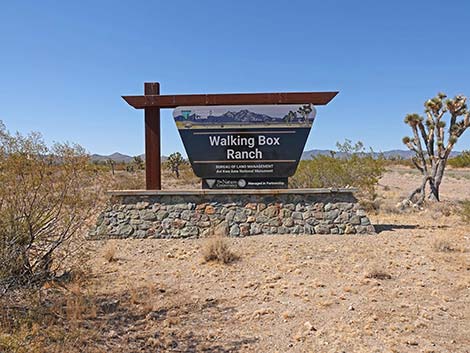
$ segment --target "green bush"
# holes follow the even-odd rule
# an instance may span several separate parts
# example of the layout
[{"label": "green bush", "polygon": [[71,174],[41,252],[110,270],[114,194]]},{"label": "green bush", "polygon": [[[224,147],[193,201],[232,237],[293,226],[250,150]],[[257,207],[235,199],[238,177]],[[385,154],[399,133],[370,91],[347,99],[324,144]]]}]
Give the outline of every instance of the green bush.
[{"label": "green bush", "polygon": [[401,157],[391,157],[384,159],[384,164],[387,166],[403,166],[413,168],[415,168],[411,159],[412,158],[406,159],[405,159]]},{"label": "green bush", "polygon": [[372,153],[365,153],[362,142],[357,142],[354,146],[348,139],[342,144],[337,144],[339,150],[342,154],[342,158],[338,157],[336,153],[332,152],[330,156],[324,155],[315,156],[310,160],[305,160],[301,161],[295,175],[291,180],[291,186],[299,188],[348,187],[355,187],[359,189],[361,198],[368,201],[373,201],[376,197],[375,188],[384,171],[385,162],[383,158],[374,158]]},{"label": "green bush", "polygon": [[458,168],[470,167],[470,151],[463,151],[461,154],[448,160],[448,164],[453,167]]}]

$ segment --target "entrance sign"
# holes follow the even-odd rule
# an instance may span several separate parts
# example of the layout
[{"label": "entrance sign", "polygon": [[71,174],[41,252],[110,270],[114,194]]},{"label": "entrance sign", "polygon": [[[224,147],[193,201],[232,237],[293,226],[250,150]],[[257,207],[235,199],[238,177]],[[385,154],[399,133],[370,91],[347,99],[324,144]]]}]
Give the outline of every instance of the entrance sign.
[{"label": "entrance sign", "polygon": [[[145,144],[146,190],[161,190],[160,117],[160,110],[169,108],[186,107],[198,107],[238,105],[250,106],[257,105],[274,105],[279,106],[298,104],[327,105],[339,92],[286,92],[264,93],[240,93],[206,94],[160,95],[160,84],[156,82],[145,82],[144,87],[144,95],[127,95],[122,97],[129,105],[136,109],[143,109],[145,114]],[[240,184],[252,185],[259,184],[258,188],[267,188],[283,181],[287,187],[286,178],[275,178],[259,180],[259,175],[251,179],[247,178]],[[279,142],[288,150],[293,147],[282,142],[284,139],[275,128],[282,125],[272,125],[273,132],[261,131],[266,137],[266,141],[258,141],[260,153],[262,142],[265,146],[269,142],[276,147],[274,137],[280,137]],[[261,156],[252,153],[242,146],[235,147],[243,147],[238,150],[239,154],[234,150],[230,155],[236,163],[243,164],[239,161],[259,157]],[[286,165],[296,158],[288,157],[284,163],[281,156],[264,156],[262,158],[275,159],[278,163],[272,163],[273,173],[268,173],[269,168],[264,168],[263,174],[274,174],[275,170],[282,169],[282,162]],[[211,185],[224,185],[224,180],[234,184],[232,178],[217,178]],[[303,137],[301,145],[304,146],[308,133],[302,135],[299,125],[296,137]],[[285,170],[282,174],[288,175],[295,171],[295,167],[289,171],[289,167],[284,166]],[[298,139],[293,139],[292,144],[298,149]],[[240,127],[240,132],[248,136],[246,129]],[[287,118],[286,123],[294,123]],[[247,169],[240,166],[240,170]],[[255,162],[245,163],[251,165]],[[261,158],[258,163],[263,163]],[[267,140],[269,136],[273,140]],[[219,142],[220,147],[223,142]]]},{"label": "entrance sign", "polygon": [[173,115],[191,164],[196,175],[204,179],[203,187],[214,188],[287,188],[287,177],[292,176],[295,172],[316,114],[315,108],[310,104],[298,104],[296,105],[274,105],[178,107],[174,110]]}]

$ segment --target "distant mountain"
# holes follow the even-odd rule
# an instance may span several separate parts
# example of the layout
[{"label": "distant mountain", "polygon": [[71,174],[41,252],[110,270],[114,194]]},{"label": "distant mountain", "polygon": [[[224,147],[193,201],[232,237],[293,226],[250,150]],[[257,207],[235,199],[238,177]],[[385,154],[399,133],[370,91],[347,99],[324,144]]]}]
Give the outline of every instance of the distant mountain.
[{"label": "distant mountain", "polygon": [[[132,162],[134,157],[116,152],[110,155],[91,154],[91,161],[101,162],[105,162],[110,159],[118,163],[128,163]],[[412,151],[402,150],[390,150],[380,153],[374,152],[374,157],[378,157],[382,153],[386,159],[395,158],[410,159],[413,155]],[[315,149],[313,150],[309,150],[302,153],[301,159],[305,160],[320,155],[325,155],[329,156],[331,154],[331,150],[323,150]],[[335,156],[341,158],[345,158],[346,154],[342,152],[335,152]],[[454,150],[451,154],[451,157],[459,156],[462,153]],[[168,158],[166,156],[161,156],[163,162]],[[141,154],[140,157],[145,161],[145,154]]]},{"label": "distant mountain", "polygon": [[[316,149],[312,150],[304,151],[302,154],[301,159],[310,159],[317,156],[323,155],[330,156],[332,151],[333,150],[323,150]],[[345,153],[337,152],[336,151],[335,156],[343,158],[346,154]]]},{"label": "distant mountain", "polygon": [[[116,152],[110,155],[106,155],[92,154],[90,159],[94,162],[105,162],[109,160],[112,160],[117,163],[128,163],[132,162],[134,157],[119,153],[120,152]],[[145,160],[145,155],[143,154],[139,156],[144,160]]]},{"label": "distant mountain", "polygon": [[407,150],[389,150],[391,151],[387,151],[383,152],[384,157],[388,159],[392,158],[396,158],[411,159],[414,155],[415,154],[411,151]]},{"label": "distant mountain", "polygon": [[[411,159],[414,155],[414,153],[408,150],[388,150],[390,151],[378,152],[373,152],[374,157],[379,157],[377,156],[382,155],[388,159],[394,158]],[[332,150],[319,150],[315,149],[313,150],[309,150],[303,152],[301,159],[310,159],[313,157],[320,155],[330,155]],[[335,152],[335,156],[341,158],[345,158],[346,154],[342,152]],[[451,151],[451,157],[459,156],[462,153],[457,151]]]}]

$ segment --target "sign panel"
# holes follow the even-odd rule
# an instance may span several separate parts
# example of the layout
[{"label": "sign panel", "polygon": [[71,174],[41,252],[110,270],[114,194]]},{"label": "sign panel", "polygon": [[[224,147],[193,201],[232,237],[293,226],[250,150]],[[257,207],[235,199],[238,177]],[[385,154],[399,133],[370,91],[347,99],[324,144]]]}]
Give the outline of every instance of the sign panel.
[{"label": "sign panel", "polygon": [[[247,186],[251,180],[254,185],[261,182],[263,178],[280,180],[292,176],[295,172],[315,116],[316,110],[310,103],[301,105],[276,105],[179,107],[174,110],[173,115],[191,164],[196,175],[204,179],[219,180],[212,185],[224,184],[223,180],[234,179],[245,180]],[[275,184],[268,184],[265,179],[265,185],[253,188],[267,188]]]}]

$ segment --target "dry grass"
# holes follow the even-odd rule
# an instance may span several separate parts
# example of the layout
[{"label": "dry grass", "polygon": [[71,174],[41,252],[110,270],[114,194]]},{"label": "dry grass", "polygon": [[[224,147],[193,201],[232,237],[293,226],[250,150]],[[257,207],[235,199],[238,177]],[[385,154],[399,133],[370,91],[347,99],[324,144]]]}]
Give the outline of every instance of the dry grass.
[{"label": "dry grass", "polygon": [[116,171],[115,174],[111,177],[110,188],[118,190],[130,190],[145,189],[145,172],[143,171],[130,172],[124,171]]},{"label": "dry grass", "polygon": [[446,238],[443,237],[436,239],[433,244],[434,251],[447,253],[459,251],[461,250],[456,246],[456,242],[451,239],[452,238]]},{"label": "dry grass", "polygon": [[439,239],[441,240],[436,240],[434,244],[434,249],[439,252],[452,252],[456,251],[456,250],[449,241],[444,239]]},{"label": "dry grass", "polygon": [[108,262],[112,262],[117,261],[116,252],[116,246],[113,244],[106,246],[106,248],[103,257]]},{"label": "dry grass", "polygon": [[135,305],[140,303],[140,301],[139,294],[137,290],[134,286],[130,286],[129,289],[129,291],[130,303]]},{"label": "dry grass", "polygon": [[95,330],[83,326],[84,322],[96,319],[97,313],[94,298],[86,294],[84,290],[86,285],[80,281],[75,281],[66,285],[59,285],[49,282],[40,289],[24,289],[9,293],[0,298],[1,313],[0,318],[0,352],[14,353],[68,352],[72,353],[85,352],[97,352],[92,342],[96,334]]},{"label": "dry grass", "polygon": [[239,256],[232,252],[226,239],[220,236],[208,238],[202,252],[204,261],[209,262],[213,261],[225,264],[228,264],[235,261],[239,259]]},{"label": "dry grass", "polygon": [[461,216],[463,221],[470,224],[470,200],[465,200],[461,202]]}]

